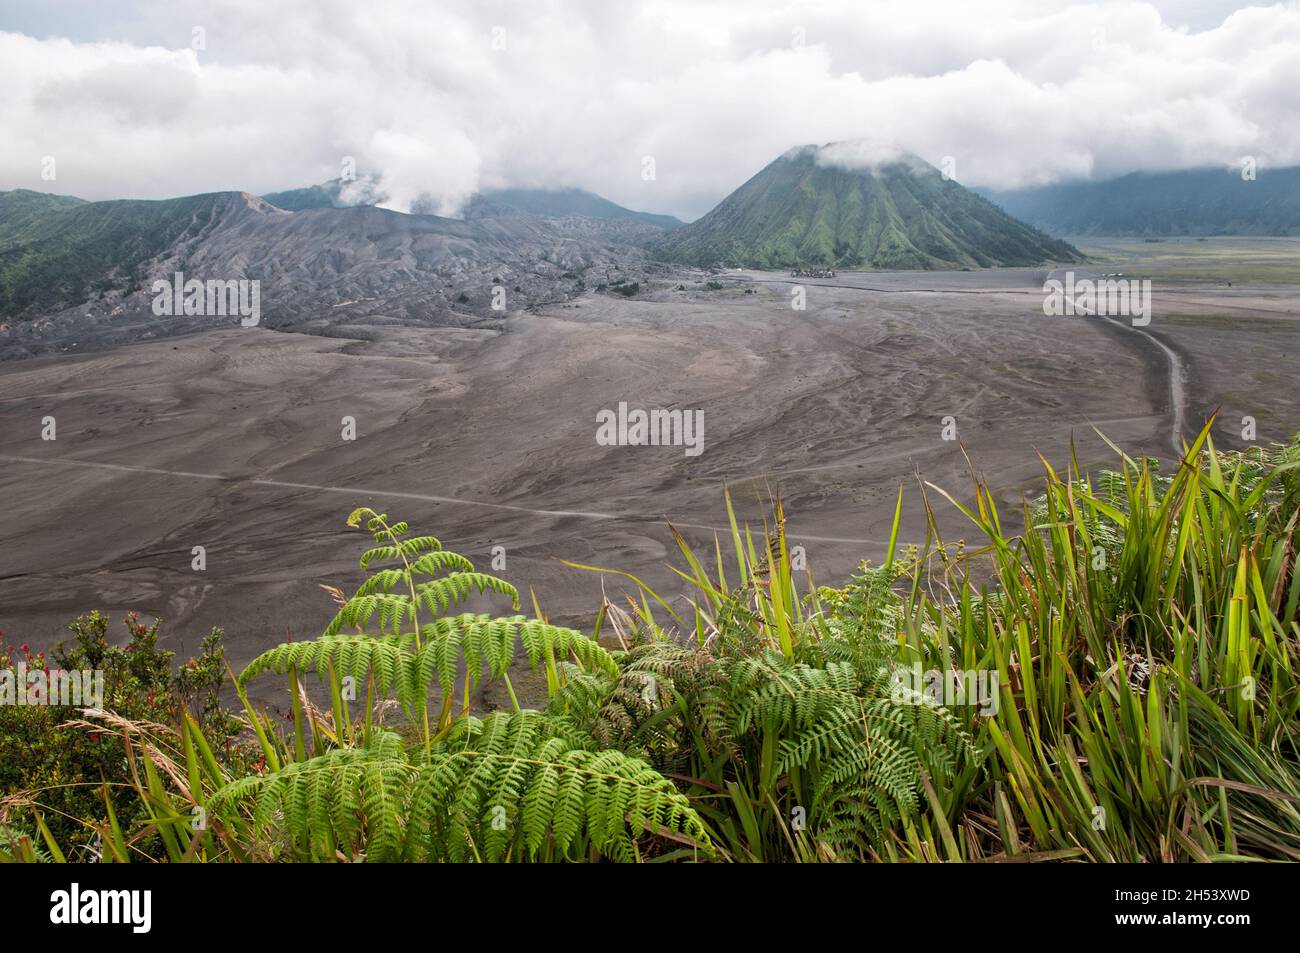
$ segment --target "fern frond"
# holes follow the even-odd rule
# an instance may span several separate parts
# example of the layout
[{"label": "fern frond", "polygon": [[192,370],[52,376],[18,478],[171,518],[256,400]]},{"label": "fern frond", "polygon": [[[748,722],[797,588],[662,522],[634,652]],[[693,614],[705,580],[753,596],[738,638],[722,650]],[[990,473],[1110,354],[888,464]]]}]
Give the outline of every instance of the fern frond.
[{"label": "fern frond", "polygon": [[375,561],[386,562],[398,559],[399,549],[393,545],[374,547],[362,553],[359,563],[362,570],[368,569],[371,563]]},{"label": "fern frond", "polygon": [[407,593],[380,593],[355,594],[339,611],[322,634],[326,637],[335,635],[346,627],[358,627],[364,629],[377,617],[377,626],[381,631],[397,633],[404,624],[415,624],[417,605]]},{"label": "fern frond", "polygon": [[550,849],[556,859],[581,859],[584,844],[613,859],[636,859],[636,842],[648,832],[673,835],[695,843],[703,853],[712,851],[704,824],[685,796],[645,762],[614,750],[595,752],[576,746],[572,739],[551,734],[554,724],[537,712],[523,711],[461,721],[451,735],[436,746],[430,766],[422,769],[413,789],[408,856],[434,856],[456,861],[476,855],[491,862],[509,856],[540,860]]},{"label": "fern frond", "polygon": [[438,619],[422,627],[422,645],[416,650],[414,632],[378,637],[359,635],[326,635],[314,641],[284,643],[259,655],[237,676],[241,686],[260,673],[314,672],[325,682],[331,669],[339,676],[350,676],[361,683],[372,674],[382,696],[392,692],[409,714],[423,712],[435,676],[444,697],[453,691],[463,665],[471,688],[479,682],[484,666],[496,678],[506,673],[515,660],[516,647],[521,641],[528,651],[529,663],[534,669],[548,653],[556,659],[574,658],[587,670],[616,674],[619,668],[609,653],[593,640],[577,631],[518,616],[497,618],[484,614],[467,613]]},{"label": "fern frond", "polygon": [[474,565],[468,558],[445,549],[425,554],[412,562],[410,568],[412,573],[434,576],[449,570],[462,570],[468,572],[474,572]]},{"label": "fern frond", "polygon": [[366,747],[337,749],[305,761],[293,762],[270,774],[244,777],[216,791],[210,803],[215,810],[228,804],[252,804],[252,822],[263,831],[280,833],[279,849],[315,860],[333,860],[338,850],[375,860],[395,859],[405,830],[405,793],[416,769],[407,762],[400,736],[390,731],[375,731]]},{"label": "fern frond", "polygon": [[439,540],[431,536],[422,536],[400,541],[401,553],[408,559],[414,559],[425,553],[441,550],[443,546]]},{"label": "fern frond", "polygon": [[434,616],[445,614],[448,609],[460,603],[474,591],[482,593],[490,590],[511,597],[513,609],[519,607],[519,597],[516,588],[503,580],[488,574],[470,571],[466,572],[457,572],[416,585],[415,590],[417,602],[424,604]]}]

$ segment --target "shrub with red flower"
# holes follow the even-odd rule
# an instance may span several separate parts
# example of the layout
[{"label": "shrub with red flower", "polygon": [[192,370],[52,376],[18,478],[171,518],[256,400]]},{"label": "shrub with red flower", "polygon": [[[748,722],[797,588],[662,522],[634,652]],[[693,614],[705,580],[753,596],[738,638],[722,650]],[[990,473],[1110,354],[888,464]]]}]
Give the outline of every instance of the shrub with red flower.
[{"label": "shrub with red flower", "polygon": [[[32,653],[26,642],[15,648],[0,639],[0,668],[11,668],[21,661],[33,669],[100,670],[104,672],[104,708],[130,720],[173,724],[185,708],[199,721],[209,739],[232,740],[239,724],[220,708],[219,694],[227,670],[219,628],[203,639],[201,654],[174,672],[173,653],[158,647],[160,621],[145,625],[134,612],[125,618],[126,641],[118,646],[109,639],[109,618],[97,611],[70,624],[73,639],[45,652]],[[0,757],[0,795],[36,790],[44,819],[64,846],[90,843],[95,837],[92,825],[107,817],[100,780],[107,781],[119,822],[128,827],[140,820],[141,804],[130,789],[130,771],[121,737],[107,725],[93,731],[67,724],[83,717],[79,709],[54,705],[0,706],[0,752],[23,751],[23,758]],[[0,829],[32,830],[31,818],[26,809],[0,809]],[[240,745],[222,745],[228,759],[247,759],[248,755]],[[147,839],[139,847],[147,852],[153,849]]]}]

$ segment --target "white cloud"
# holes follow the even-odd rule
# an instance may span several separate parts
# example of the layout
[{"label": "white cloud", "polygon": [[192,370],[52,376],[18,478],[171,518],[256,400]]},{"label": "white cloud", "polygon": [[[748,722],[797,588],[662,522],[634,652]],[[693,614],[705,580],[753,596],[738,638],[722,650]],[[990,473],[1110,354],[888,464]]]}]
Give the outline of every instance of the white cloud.
[{"label": "white cloud", "polygon": [[[951,155],[965,184],[1004,187],[1073,177],[1227,163],[1252,154],[1264,166],[1300,163],[1300,10],[1293,5],[1249,8],[1192,0],[1153,4],[937,0],[898,2],[642,2],[636,5],[574,0],[545,4],[398,0],[261,3],[254,0],[149,0],[123,7],[115,21],[96,3],[95,34],[60,4],[44,20],[0,21],[0,38],[0,188],[25,187],[95,198],[156,197],[232,188],[264,192],[336,178],[344,156],[356,156],[358,174],[378,176],[392,206],[452,212],[476,187],[500,185],[582,186],[634,207],[695,217],[791,145],[859,140],[915,152],[934,164]],[[58,180],[41,180],[41,159],[56,158]],[[191,49],[193,27],[205,30],[205,49]],[[641,176],[646,155],[655,157],[656,179]]]}]

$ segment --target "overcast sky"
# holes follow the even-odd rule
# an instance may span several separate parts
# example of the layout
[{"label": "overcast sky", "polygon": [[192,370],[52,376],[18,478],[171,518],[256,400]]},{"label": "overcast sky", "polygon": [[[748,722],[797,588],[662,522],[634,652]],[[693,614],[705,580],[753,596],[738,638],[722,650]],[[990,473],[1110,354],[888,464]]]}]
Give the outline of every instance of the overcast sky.
[{"label": "overcast sky", "polygon": [[[844,0],[814,3],[537,0],[138,0],[0,0],[0,189],[23,187],[90,198],[161,197],[235,188],[263,194],[338,177],[344,156],[355,156],[358,174],[380,176],[391,207],[405,210],[423,196],[448,215],[480,186],[579,186],[631,207],[695,218],[791,145],[865,139],[872,149],[912,150],[935,165],[951,155],[958,180],[968,185],[1006,187],[1151,169],[1231,164],[1248,155],[1268,165],[1300,164],[1300,4],[1247,7],[1224,1],[1067,3],[1050,0]],[[54,157],[55,180],[41,178],[46,156]]]}]

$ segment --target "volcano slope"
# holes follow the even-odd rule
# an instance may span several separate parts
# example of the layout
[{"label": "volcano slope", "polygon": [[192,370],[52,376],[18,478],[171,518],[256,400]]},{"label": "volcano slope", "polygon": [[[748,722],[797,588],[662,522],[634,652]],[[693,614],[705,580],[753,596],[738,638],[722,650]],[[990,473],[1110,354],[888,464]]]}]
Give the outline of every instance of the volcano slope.
[{"label": "volcano slope", "polygon": [[260,291],[259,324],[264,327],[329,334],[337,324],[496,327],[502,307],[516,309],[565,300],[591,287],[644,278],[644,244],[663,230],[637,219],[546,218],[485,200],[475,201],[464,220],[364,206],[286,211],[248,193],[224,192],[173,199],[90,202],[32,192],[0,192],[0,361],[41,355],[84,352],[151,339],[239,325],[242,317],[198,308],[187,314],[158,312],[154,282],[175,280],[257,281]]},{"label": "volcano slope", "polygon": [[[1010,512],[1039,482],[1034,450],[1063,465],[1072,433],[1084,466],[1112,460],[1091,423],[1131,452],[1169,457],[1169,360],[1151,342],[1098,318],[1044,318],[1041,269],[961,273],[844,274],[832,281],[806,280],[807,311],[791,310],[791,278],[773,273],[681,276],[629,299],[601,294],[506,317],[497,329],[366,327],[366,341],[241,327],[146,343],[92,355],[39,358],[0,365],[0,491],[8,516],[0,527],[0,626],[7,640],[46,646],[61,636],[69,619],[96,606],[118,616],[130,609],[166,617],[164,643],[186,657],[211,625],[223,626],[235,667],[287,636],[314,637],[335,611],[319,583],[354,588],[365,536],[343,524],[351,508],[366,503],[435,535],[487,568],[495,546],[505,547],[503,576],[526,592],[530,585],[553,620],[589,628],[603,589],[617,600],[623,581],[567,567],[559,559],[625,570],[680,598],[685,586],[667,568],[676,553],[664,517],[700,544],[725,522],[722,488],[728,484],[744,519],[760,521],[769,492],[783,494],[792,542],[803,546],[818,582],[838,583],[863,559],[882,556],[897,488],[906,485],[903,539],[925,534],[916,473],[964,498],[970,487],[963,445]],[[1176,299],[1156,292],[1151,332],[1180,356],[1189,429],[1218,405],[1226,422],[1215,434],[1226,446],[1239,446],[1237,419],[1255,416],[1261,440],[1284,439],[1300,419],[1293,379],[1300,328],[1292,287],[1244,287],[1208,285]],[[700,409],[704,415],[704,453],[693,457],[674,446],[601,446],[596,442],[597,414],[622,402],[634,408]],[[956,511],[931,493],[951,538],[969,535]],[[206,548],[206,570],[191,568],[195,546]],[[355,418],[357,439],[343,440],[343,417]],[[41,439],[46,417],[55,418],[57,440]],[[948,416],[959,440],[943,439]]]},{"label": "volcano slope", "polygon": [[825,147],[805,146],[791,150],[771,162],[696,222],[663,233],[655,244],[655,254],[665,259],[699,266],[722,265],[761,268],[919,269],[924,270],[1003,266],[1020,266],[1081,261],[1079,250],[1020,221],[915,156],[904,156],[879,166],[846,165],[834,144]]}]

